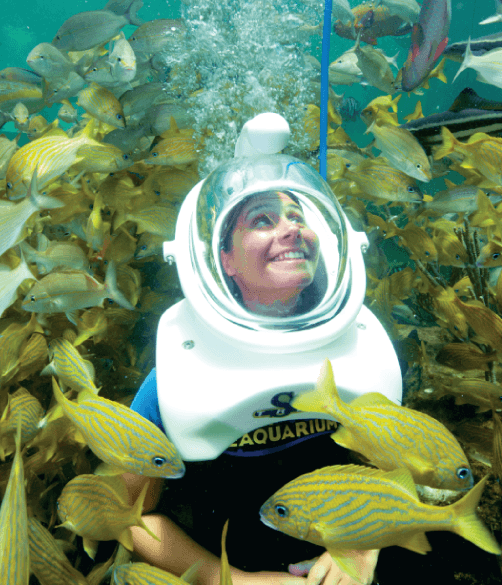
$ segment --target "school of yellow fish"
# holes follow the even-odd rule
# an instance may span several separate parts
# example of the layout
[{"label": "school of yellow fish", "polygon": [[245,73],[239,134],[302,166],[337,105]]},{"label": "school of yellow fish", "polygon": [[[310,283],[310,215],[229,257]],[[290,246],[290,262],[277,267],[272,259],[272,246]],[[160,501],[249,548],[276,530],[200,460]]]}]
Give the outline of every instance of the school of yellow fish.
[{"label": "school of yellow fish", "polygon": [[[286,14],[263,2],[245,3],[233,18],[242,31],[230,54],[223,31],[230,7],[224,4],[187,5],[185,18],[141,21],[141,0],[110,0],[102,10],[78,13],[63,23],[52,41],[39,43],[27,56],[28,69],[10,68],[0,71],[0,120],[13,122],[19,134],[13,141],[0,134],[0,523],[12,527],[0,534],[0,582],[27,585],[31,573],[43,585],[116,583],[193,583],[196,567],[180,579],[142,563],[131,563],[131,526],[147,527],[140,518],[147,485],[131,507],[119,472],[175,479],[184,475],[184,463],[163,433],[128,407],[137,388],[154,363],[154,340],[159,316],[182,296],[175,269],[161,262],[161,242],[174,237],[177,212],[190,189],[213,168],[230,157],[243,122],[264,110],[279,111],[292,127],[291,153],[315,165],[319,140],[319,64],[314,57],[290,51],[292,36],[300,43],[320,30],[314,13]],[[469,459],[454,434],[433,417],[392,403],[377,393],[366,394],[349,405],[339,399],[330,362],[324,364],[316,390],[294,399],[298,410],[327,413],[341,423],[332,440],[364,457],[374,467],[338,466],[318,470],[285,486],[262,506],[261,516],[266,525],[326,547],[347,574],[358,576],[344,550],[381,548],[396,544],[421,553],[430,550],[425,531],[452,530],[489,552],[500,554],[500,546],[474,513],[487,479],[473,476],[471,458],[502,478],[501,388],[497,381],[502,338],[502,139],[474,129],[463,140],[437,121],[437,143],[430,146],[401,124],[426,119],[419,100],[412,112],[401,89],[404,68],[394,76],[396,61],[374,46],[380,37],[406,35],[417,21],[420,7],[415,1],[364,3],[347,11],[343,0],[336,0],[333,25],[337,35],[354,40],[354,47],[337,58],[329,67],[330,85],[369,84],[383,93],[358,112],[374,142],[348,135],[344,120],[351,105],[330,89],[327,137],[327,179],[354,227],[368,233],[366,301],[396,343],[399,357],[421,373],[421,396],[471,405],[470,418],[484,417],[483,440],[469,446],[473,425],[460,434]],[[350,535],[330,532],[329,523],[353,522],[353,492],[359,493],[357,502],[380,521],[389,511],[390,501],[400,498],[391,526],[383,522],[369,537],[363,520]],[[99,541],[114,540],[120,543],[110,559],[84,576],[79,570],[73,534],[82,537],[85,554],[94,559]],[[420,503],[414,484],[468,492],[452,506],[438,508]],[[258,26],[267,27],[253,57],[261,72],[246,76],[236,69],[240,42],[246,59]],[[471,53],[469,40],[461,69],[472,66],[485,84],[497,84],[486,60]],[[442,58],[414,91],[420,94],[446,78]],[[224,544],[226,528],[222,540],[222,585],[231,584]],[[280,83],[267,67],[272,61],[285,68]],[[191,41],[197,33],[210,39],[199,51]],[[122,30],[126,24],[138,27],[127,40]],[[334,495],[316,508],[317,493]],[[401,518],[414,518],[413,529],[400,526]],[[422,331],[436,331],[435,342],[429,344]],[[58,106],[58,117],[51,122],[47,109]],[[276,33],[278,41],[272,55],[268,49]],[[398,245],[402,262],[391,258]],[[103,474],[92,475],[100,461]]]}]

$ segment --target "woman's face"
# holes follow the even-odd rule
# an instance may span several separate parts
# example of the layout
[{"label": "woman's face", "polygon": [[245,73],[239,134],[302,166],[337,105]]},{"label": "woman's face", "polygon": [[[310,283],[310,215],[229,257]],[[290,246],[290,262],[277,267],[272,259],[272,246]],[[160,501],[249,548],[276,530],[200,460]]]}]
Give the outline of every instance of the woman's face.
[{"label": "woman's face", "polygon": [[245,206],[237,220],[232,239],[232,248],[230,252],[221,251],[221,261],[226,274],[233,278],[241,291],[246,306],[254,302],[269,305],[277,301],[285,303],[295,299],[302,290],[312,282],[316,271],[319,257],[319,241],[315,232],[308,228],[301,207],[285,193],[266,193],[252,198]]}]

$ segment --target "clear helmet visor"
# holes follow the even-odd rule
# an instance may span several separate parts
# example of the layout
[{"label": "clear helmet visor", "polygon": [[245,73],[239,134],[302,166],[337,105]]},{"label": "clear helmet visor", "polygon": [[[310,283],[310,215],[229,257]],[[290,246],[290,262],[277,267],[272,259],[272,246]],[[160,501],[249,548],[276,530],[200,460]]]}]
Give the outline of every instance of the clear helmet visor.
[{"label": "clear helmet visor", "polygon": [[195,217],[190,227],[190,256],[200,290],[213,309],[230,322],[255,331],[295,331],[313,327],[332,318],[343,304],[350,279],[347,258],[347,232],[344,214],[331,189],[316,171],[302,161],[286,155],[269,155],[255,158],[237,158],[217,168],[204,181],[198,197]]}]

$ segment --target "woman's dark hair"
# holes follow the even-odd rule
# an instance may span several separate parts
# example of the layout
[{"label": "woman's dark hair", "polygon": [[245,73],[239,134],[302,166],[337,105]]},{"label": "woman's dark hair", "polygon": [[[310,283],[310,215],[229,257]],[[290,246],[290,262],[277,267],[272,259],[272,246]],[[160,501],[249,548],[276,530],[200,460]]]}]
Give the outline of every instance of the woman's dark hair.
[{"label": "woman's dark hair", "polygon": [[[220,241],[220,250],[228,253],[232,250],[233,244],[233,236],[238,219],[250,199],[259,195],[265,195],[269,193],[275,193],[275,191],[259,192],[247,197],[235,206],[228,215],[223,226]],[[321,288],[314,277],[314,281],[302,291],[294,314],[302,314],[311,310],[318,304],[322,297]],[[232,277],[227,276],[223,269],[223,274],[229,288],[234,298],[244,307],[241,291]],[[285,194],[301,207],[300,198],[286,190]],[[324,270],[324,262],[320,254],[318,270]]]}]

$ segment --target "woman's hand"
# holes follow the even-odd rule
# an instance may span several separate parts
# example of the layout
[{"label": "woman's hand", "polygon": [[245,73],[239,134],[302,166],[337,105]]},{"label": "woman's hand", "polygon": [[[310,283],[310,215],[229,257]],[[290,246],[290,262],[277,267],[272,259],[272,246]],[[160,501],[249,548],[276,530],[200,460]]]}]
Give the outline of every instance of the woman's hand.
[{"label": "woman's hand", "polygon": [[247,572],[232,568],[231,571],[232,581],[233,585],[307,585],[307,579],[303,577],[299,577],[293,576],[289,573],[285,572],[270,572],[266,571],[256,572]]},{"label": "woman's hand", "polygon": [[367,585],[372,582],[379,551],[377,550],[371,550],[367,551],[351,551],[350,557],[357,562],[359,570],[358,580],[355,580],[344,572],[336,563],[328,552],[323,553],[320,557],[312,560],[289,565],[288,570],[292,575],[299,576],[308,575],[306,585],[348,585]]}]

